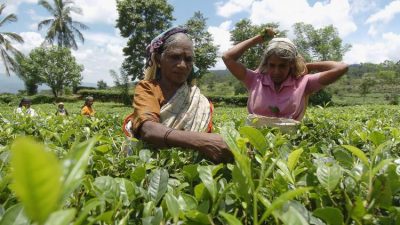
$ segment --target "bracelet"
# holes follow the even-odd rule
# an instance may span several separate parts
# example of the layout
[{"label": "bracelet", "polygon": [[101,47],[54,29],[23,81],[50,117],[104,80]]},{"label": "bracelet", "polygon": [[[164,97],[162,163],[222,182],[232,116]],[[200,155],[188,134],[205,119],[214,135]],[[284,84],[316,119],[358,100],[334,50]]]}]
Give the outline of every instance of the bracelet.
[{"label": "bracelet", "polygon": [[174,132],[174,129],[170,128],[165,132],[164,137],[164,142],[165,146],[167,146],[168,148],[172,147],[168,144],[167,140],[168,141],[167,139],[169,135],[173,130]]}]

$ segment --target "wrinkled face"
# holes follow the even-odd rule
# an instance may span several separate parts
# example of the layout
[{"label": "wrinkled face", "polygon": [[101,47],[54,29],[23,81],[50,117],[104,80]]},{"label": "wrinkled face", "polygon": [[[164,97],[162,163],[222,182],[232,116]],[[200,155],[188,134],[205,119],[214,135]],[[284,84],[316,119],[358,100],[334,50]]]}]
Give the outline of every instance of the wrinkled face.
[{"label": "wrinkled face", "polygon": [[275,55],[271,55],[268,59],[266,66],[268,73],[270,76],[272,81],[276,84],[280,84],[287,79],[290,74],[292,66],[292,64],[289,60],[281,58]]},{"label": "wrinkled face", "polygon": [[192,42],[186,38],[181,38],[170,44],[164,51],[161,55],[160,61],[161,75],[161,79],[165,79],[168,81],[178,85],[183,84],[187,79],[192,70],[194,57],[193,46]]}]

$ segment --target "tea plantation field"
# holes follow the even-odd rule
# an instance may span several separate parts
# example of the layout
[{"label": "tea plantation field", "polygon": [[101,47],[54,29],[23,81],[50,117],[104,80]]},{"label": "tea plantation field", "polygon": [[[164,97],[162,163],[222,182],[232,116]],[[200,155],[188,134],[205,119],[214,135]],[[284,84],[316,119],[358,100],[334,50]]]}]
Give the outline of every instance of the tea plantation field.
[{"label": "tea plantation field", "polygon": [[105,103],[95,103],[96,117],[88,118],[78,115],[80,104],[66,102],[66,107],[72,115],[68,117],[58,117],[54,115],[56,107],[50,104],[32,105],[40,115],[32,118],[15,115],[11,106],[0,105],[0,224],[51,224],[207,224],[291,224],[339,225],[346,224],[400,224],[400,107],[379,105],[344,107],[309,108],[305,118],[296,132],[284,134],[275,128],[257,129],[243,125],[247,109],[220,107],[215,110],[215,132],[222,135],[235,156],[235,163],[214,165],[194,152],[179,149],[155,150],[135,139],[128,140],[122,135],[121,122],[131,109],[117,104]]}]

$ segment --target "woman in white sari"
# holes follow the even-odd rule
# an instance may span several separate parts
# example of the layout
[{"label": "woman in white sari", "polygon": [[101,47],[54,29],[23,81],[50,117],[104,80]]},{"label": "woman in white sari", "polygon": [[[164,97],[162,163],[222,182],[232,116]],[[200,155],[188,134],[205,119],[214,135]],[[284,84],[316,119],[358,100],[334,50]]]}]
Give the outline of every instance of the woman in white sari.
[{"label": "woman in white sari", "polygon": [[170,29],[156,37],[147,48],[148,54],[148,58],[144,74],[145,78],[136,85],[133,107],[134,111],[125,122],[124,129],[127,135],[133,135],[147,142],[160,147],[180,147],[197,151],[215,163],[231,161],[233,157],[228,147],[220,135],[211,133],[213,107],[206,97],[201,94],[199,88],[193,84],[194,74],[194,52],[192,40],[187,36],[187,29],[176,27]]}]

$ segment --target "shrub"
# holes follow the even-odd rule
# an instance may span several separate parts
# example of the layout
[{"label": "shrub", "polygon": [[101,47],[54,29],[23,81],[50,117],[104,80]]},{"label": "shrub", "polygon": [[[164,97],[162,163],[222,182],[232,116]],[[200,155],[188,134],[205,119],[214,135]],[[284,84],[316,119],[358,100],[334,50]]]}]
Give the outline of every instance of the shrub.
[{"label": "shrub", "polygon": [[332,95],[328,92],[323,89],[311,95],[309,99],[309,103],[312,105],[317,105],[324,106],[330,102],[332,101]]}]

